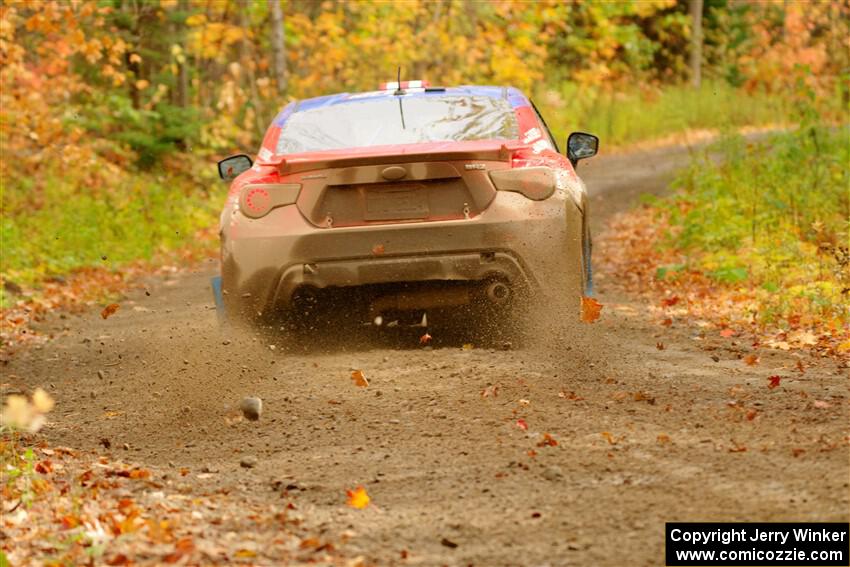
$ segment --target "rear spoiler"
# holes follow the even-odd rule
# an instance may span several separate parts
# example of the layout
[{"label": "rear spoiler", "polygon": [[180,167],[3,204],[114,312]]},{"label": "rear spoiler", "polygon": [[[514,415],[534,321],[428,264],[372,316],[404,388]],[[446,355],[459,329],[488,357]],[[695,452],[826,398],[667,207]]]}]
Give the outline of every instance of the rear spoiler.
[{"label": "rear spoiler", "polygon": [[510,161],[513,152],[526,146],[516,142],[505,142],[484,141],[462,143],[428,144],[429,149],[415,147],[426,144],[410,145],[400,152],[398,147],[382,147],[356,154],[334,155],[338,152],[315,152],[307,154],[294,154],[287,156],[276,156],[268,160],[264,160],[263,164],[277,166],[281,174],[288,174],[320,169],[338,168],[367,165],[437,161],[471,160],[492,161]]}]

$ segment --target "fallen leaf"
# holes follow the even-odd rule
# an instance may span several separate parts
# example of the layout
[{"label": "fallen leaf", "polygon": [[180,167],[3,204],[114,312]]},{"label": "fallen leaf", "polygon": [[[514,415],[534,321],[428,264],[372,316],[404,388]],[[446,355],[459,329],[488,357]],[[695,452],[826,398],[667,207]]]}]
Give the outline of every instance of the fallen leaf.
[{"label": "fallen leaf", "polygon": [[467,351],[472,350],[474,349],[474,345],[471,343],[464,343],[462,346],[462,350]]},{"label": "fallen leaf", "polygon": [[673,296],[669,298],[665,298],[661,300],[661,304],[663,307],[667,307],[676,305],[680,300],[681,299],[677,296]]},{"label": "fallen leaf", "polygon": [[497,398],[500,386],[497,384],[495,385],[489,386],[483,389],[481,393],[481,398],[492,397]]},{"label": "fallen leaf", "polygon": [[102,311],[100,316],[104,319],[106,319],[113,315],[120,307],[117,303],[107,305]]},{"label": "fallen leaf", "polygon": [[426,333],[421,336],[420,339],[420,344],[423,345],[427,345],[432,340],[432,336],[426,332]]},{"label": "fallen leaf", "polygon": [[659,350],[660,351],[665,349],[665,346],[663,342],[657,342],[656,345],[657,350]]},{"label": "fallen leaf", "polygon": [[558,442],[552,435],[548,433],[544,433],[542,438],[537,444],[538,447],[551,446],[557,446]]},{"label": "fallen leaf", "polygon": [[792,456],[796,458],[797,457],[798,457],[805,452],[805,450],[801,448],[795,448],[793,449],[792,450]]},{"label": "fallen leaf", "polygon": [[195,547],[193,539],[190,537],[184,537],[174,543],[174,551],[163,558],[166,563],[175,563],[181,559],[186,555],[190,554],[194,551]]},{"label": "fallen leaf", "polygon": [[744,361],[747,365],[752,366],[756,365],[759,363],[760,359],[758,355],[754,353],[751,353],[743,358]]},{"label": "fallen leaf", "polygon": [[815,408],[822,409],[830,408],[831,404],[825,401],[820,400],[816,400],[812,403]]},{"label": "fallen leaf", "polygon": [[579,401],[585,399],[582,397],[577,395],[574,391],[570,391],[569,392],[561,390],[558,395],[561,398],[566,399],[574,401]]},{"label": "fallen leaf", "polygon": [[743,445],[741,445],[735,441],[731,439],[733,446],[729,448],[729,452],[737,453],[740,452],[745,452],[747,451],[747,447]]},{"label": "fallen leaf", "polygon": [[725,338],[729,338],[735,335],[736,334],[734,330],[733,329],[725,328],[727,329],[723,329],[720,333],[721,336]]},{"label": "fallen leaf", "polygon": [[773,376],[768,377],[769,382],[768,386],[771,390],[772,389],[779,387],[781,381],[781,377],[777,375],[773,375]]},{"label": "fallen leaf", "polygon": [[528,430],[528,426],[525,420],[519,418],[516,422],[517,427],[518,427],[523,430],[527,431]]},{"label": "fallen leaf", "polygon": [[609,444],[614,445],[618,443],[618,439],[615,438],[611,433],[607,431],[602,431],[601,435]]},{"label": "fallen leaf", "polygon": [[656,401],[654,397],[649,394],[645,392],[639,392],[634,392],[633,397],[635,401],[646,401],[650,405],[655,405]]},{"label": "fallen leaf", "polygon": [[657,437],[657,444],[662,445],[667,444],[671,442],[671,438],[668,435],[664,434],[659,434]]},{"label": "fallen leaf", "polygon": [[661,321],[661,325],[667,327],[668,327],[672,326],[673,322],[674,321],[670,318],[665,318],[665,319]]},{"label": "fallen leaf", "polygon": [[255,551],[247,549],[240,549],[235,552],[234,556],[238,558],[253,558],[257,556],[257,554]]},{"label": "fallen leaf", "polygon": [[383,255],[385,252],[385,248],[384,244],[375,244],[372,249],[372,254],[375,255]]},{"label": "fallen leaf", "polygon": [[755,409],[751,409],[747,411],[746,418],[749,421],[753,421],[758,414],[758,411]]},{"label": "fallen leaf", "polygon": [[796,367],[797,371],[801,374],[805,374],[805,369],[802,360],[798,359],[796,363]]},{"label": "fallen leaf", "polygon": [[537,456],[537,452],[535,450],[531,449],[530,448],[527,452],[527,453],[530,458],[534,458]]},{"label": "fallen leaf", "polygon": [[347,505],[356,509],[363,509],[368,506],[371,500],[366,490],[363,486],[359,486],[354,490],[346,490],[347,498]]},{"label": "fallen leaf", "polygon": [[355,370],[351,372],[351,378],[355,385],[359,387],[368,387],[369,383],[364,374],[362,370]]},{"label": "fallen leaf", "polygon": [[36,411],[43,414],[51,411],[54,406],[54,401],[50,395],[46,391],[41,388],[36,388],[32,395],[32,402]]},{"label": "fallen leaf", "polygon": [[599,319],[603,305],[599,303],[596,299],[589,297],[582,297],[581,308],[581,320],[586,323],[592,323]]},{"label": "fallen leaf", "polygon": [[453,549],[458,547],[458,544],[446,538],[442,538],[441,543],[444,546]]}]

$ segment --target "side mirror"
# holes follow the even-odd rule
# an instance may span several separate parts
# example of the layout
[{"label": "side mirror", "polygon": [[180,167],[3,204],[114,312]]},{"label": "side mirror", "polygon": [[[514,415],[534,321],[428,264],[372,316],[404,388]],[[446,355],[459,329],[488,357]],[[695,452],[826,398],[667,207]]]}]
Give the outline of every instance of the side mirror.
[{"label": "side mirror", "polygon": [[252,167],[253,163],[250,157],[244,154],[231,156],[218,162],[218,171],[221,178],[226,181],[231,181],[237,177],[242,173]]},{"label": "side mirror", "polygon": [[567,142],[567,156],[571,163],[575,166],[579,160],[592,157],[598,153],[599,138],[591,134],[580,132],[574,132],[569,135]]}]

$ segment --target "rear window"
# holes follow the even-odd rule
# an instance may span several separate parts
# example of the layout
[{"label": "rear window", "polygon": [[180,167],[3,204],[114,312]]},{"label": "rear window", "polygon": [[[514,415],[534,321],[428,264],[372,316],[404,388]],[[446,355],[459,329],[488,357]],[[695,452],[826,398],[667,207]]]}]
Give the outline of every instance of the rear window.
[{"label": "rear window", "polygon": [[[282,154],[366,147],[382,145],[481,140],[487,139],[508,140],[518,138],[518,125],[512,108],[506,100],[483,96],[420,95],[416,96],[389,96],[371,100],[353,101],[294,112],[282,127],[275,153]],[[399,105],[400,101],[404,119],[404,126]]]}]

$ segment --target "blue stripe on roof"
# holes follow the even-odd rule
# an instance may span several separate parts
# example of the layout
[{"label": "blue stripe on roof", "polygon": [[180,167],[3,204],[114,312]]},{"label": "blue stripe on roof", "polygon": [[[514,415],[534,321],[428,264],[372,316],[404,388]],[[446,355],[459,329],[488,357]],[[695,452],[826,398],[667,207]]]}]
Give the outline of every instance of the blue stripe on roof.
[{"label": "blue stripe on roof", "polygon": [[[342,93],[301,100],[288,105],[275,117],[274,124],[281,128],[293,113],[325,106],[352,103],[369,100],[374,100],[394,96],[392,91],[374,91],[358,93]],[[409,92],[404,97],[435,96],[484,96],[494,98],[504,98],[507,94],[507,99],[512,108],[529,107],[530,103],[523,93],[514,87],[481,86],[470,85],[468,86],[448,87],[444,90]]]}]

